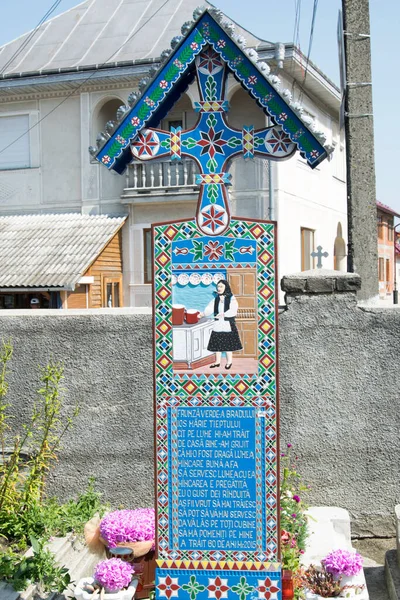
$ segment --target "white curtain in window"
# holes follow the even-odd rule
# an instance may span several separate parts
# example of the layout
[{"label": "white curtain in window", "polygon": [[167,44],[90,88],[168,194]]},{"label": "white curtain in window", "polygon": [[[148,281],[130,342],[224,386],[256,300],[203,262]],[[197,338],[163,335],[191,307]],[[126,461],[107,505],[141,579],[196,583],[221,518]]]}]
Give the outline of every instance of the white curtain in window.
[{"label": "white curtain in window", "polygon": [[14,116],[0,117],[0,169],[14,169],[30,167],[30,156],[29,135],[28,131],[29,127],[29,115],[18,115]]}]

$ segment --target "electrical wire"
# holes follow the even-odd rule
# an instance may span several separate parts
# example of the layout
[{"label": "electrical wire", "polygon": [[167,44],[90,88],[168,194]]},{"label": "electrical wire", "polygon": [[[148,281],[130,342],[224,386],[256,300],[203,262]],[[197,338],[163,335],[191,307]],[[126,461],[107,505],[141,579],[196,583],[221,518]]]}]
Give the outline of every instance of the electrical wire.
[{"label": "electrical wire", "polygon": [[312,47],[314,32],[315,23],[318,4],[318,0],[314,0],[311,28],[310,33],[308,50],[306,66],[303,82],[303,86],[304,86],[306,79],[308,70],[311,51]]},{"label": "electrical wire", "polygon": [[[54,112],[61,106],[73,95],[89,81],[97,72],[97,70],[95,70],[83,81],[70,92],[63,100],[23,133],[0,151],[0,155],[4,152],[42,122],[50,115]],[[102,63],[98,66],[106,65],[125,45],[147,25],[170,0],[165,0],[163,4],[150,16],[148,20],[133,33],[129,38]]]},{"label": "electrical wire", "polygon": [[20,54],[33,38],[42,24],[47,20],[56,9],[61,4],[62,0],[56,0],[50,8],[46,13],[40,20],[36,26],[22,43],[19,47],[1,69],[0,74],[3,74],[16,57]]}]

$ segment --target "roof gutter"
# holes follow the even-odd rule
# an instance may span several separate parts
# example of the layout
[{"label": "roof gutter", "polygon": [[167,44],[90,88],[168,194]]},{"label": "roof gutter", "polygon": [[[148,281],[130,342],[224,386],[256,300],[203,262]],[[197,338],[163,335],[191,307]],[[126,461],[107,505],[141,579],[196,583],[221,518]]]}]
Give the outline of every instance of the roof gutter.
[{"label": "roof gutter", "polygon": [[15,287],[0,287],[0,293],[9,293],[32,292],[46,292],[69,291],[74,291],[75,287],[76,286],[68,285],[69,286],[51,287],[44,286],[40,287],[31,287],[27,286]]}]

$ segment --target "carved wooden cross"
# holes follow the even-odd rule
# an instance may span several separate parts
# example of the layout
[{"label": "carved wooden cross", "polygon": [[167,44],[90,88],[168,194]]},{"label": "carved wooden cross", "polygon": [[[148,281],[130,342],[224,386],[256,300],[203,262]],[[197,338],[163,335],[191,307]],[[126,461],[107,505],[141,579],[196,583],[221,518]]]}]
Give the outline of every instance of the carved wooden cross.
[{"label": "carved wooden cross", "polygon": [[[209,235],[219,235],[227,229],[230,219],[229,200],[226,186],[230,184],[230,176],[227,172],[229,161],[236,156],[242,155],[246,158],[253,158],[257,155],[276,160],[289,158],[295,151],[296,147],[278,124],[266,128],[255,130],[253,126],[243,126],[242,130],[229,127],[226,116],[229,106],[225,93],[227,70],[224,62],[211,46],[206,46],[196,59],[196,72],[200,93],[200,101],[195,103],[195,109],[200,115],[194,128],[182,131],[180,127],[165,131],[161,129],[143,129],[131,145],[132,152],[135,158],[145,161],[170,156],[172,160],[180,160],[185,157],[195,160],[199,166],[200,174],[196,175],[196,183],[200,185],[200,193],[197,208],[196,218],[198,226],[203,233]],[[160,81],[160,87],[168,85],[166,81]],[[257,77],[253,75],[254,81],[248,84],[256,84]]]}]

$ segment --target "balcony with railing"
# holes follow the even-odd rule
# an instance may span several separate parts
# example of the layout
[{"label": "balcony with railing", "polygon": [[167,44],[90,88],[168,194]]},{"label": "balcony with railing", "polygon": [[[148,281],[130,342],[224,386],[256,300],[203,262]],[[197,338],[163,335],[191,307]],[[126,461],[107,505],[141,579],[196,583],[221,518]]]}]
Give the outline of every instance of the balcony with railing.
[{"label": "balcony with railing", "polygon": [[125,188],[122,195],[123,199],[133,198],[139,196],[148,196],[181,195],[190,195],[198,193],[199,187],[195,182],[196,176],[199,171],[197,164],[191,160],[184,159],[180,161],[140,162],[132,162],[128,167],[126,174],[126,181]]}]

